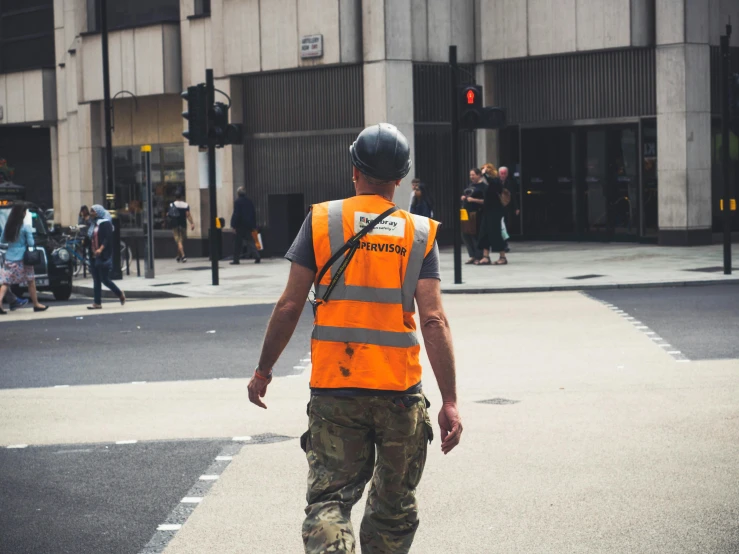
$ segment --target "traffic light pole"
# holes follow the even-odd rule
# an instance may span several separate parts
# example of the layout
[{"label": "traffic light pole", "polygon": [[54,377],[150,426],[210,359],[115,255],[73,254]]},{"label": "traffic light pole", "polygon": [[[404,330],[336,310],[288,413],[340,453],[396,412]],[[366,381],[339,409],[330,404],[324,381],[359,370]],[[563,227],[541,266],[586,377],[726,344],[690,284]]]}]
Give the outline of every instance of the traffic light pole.
[{"label": "traffic light pole", "polygon": [[731,25],[726,25],[726,35],[720,37],[721,69],[722,140],[722,167],[723,189],[723,223],[724,229],[723,252],[724,274],[728,275],[732,274],[731,236],[731,225],[730,162],[730,143],[729,122],[730,118],[729,95],[730,47]]},{"label": "traffic light pole", "polygon": [[449,48],[449,60],[451,72],[451,173],[450,193],[452,198],[452,210],[454,245],[454,284],[462,284],[461,243],[461,222],[460,218],[461,202],[461,194],[457,186],[457,180],[459,176],[459,125],[458,102],[458,77],[457,46],[452,44]]},{"label": "traffic light pole", "polygon": [[[217,216],[216,195],[216,142],[212,133],[208,132],[208,180],[210,214],[209,237],[209,248],[211,260],[212,272],[212,285],[215,286],[219,285],[218,247],[217,243],[216,220]],[[214,75],[212,69],[206,69],[206,104],[209,112],[213,108],[215,101]]]}]

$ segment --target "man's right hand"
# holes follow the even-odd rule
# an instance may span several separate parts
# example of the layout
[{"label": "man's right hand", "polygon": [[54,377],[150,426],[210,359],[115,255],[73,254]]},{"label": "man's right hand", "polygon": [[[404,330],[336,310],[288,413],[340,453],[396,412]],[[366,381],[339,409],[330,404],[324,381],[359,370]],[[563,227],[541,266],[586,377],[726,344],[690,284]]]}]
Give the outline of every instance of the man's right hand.
[{"label": "man's right hand", "polygon": [[463,427],[456,403],[449,402],[443,404],[438,417],[438,421],[441,432],[441,448],[443,453],[447,454],[455,447],[459,444]]}]

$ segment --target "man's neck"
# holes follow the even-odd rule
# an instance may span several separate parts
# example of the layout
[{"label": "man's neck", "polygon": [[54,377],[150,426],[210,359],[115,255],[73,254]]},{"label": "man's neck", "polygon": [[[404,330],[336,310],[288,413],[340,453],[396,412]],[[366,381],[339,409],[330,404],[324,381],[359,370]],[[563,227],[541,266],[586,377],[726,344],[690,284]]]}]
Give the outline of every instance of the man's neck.
[{"label": "man's neck", "polygon": [[371,195],[378,196],[382,198],[391,202],[393,202],[393,197],[392,195],[388,195],[375,192],[363,192],[356,194],[359,196],[366,196]]}]

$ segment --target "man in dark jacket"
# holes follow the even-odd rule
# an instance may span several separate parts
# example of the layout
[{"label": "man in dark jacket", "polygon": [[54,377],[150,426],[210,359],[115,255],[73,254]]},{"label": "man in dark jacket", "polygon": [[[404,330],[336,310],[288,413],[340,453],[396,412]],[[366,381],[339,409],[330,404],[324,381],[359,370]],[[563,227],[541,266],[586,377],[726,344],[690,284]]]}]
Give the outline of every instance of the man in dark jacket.
[{"label": "man in dark jacket", "polygon": [[237,198],[234,204],[234,211],[231,220],[231,227],[235,230],[234,251],[232,265],[240,264],[240,259],[244,242],[246,242],[247,254],[255,258],[255,263],[261,263],[260,255],[255,243],[252,233],[256,228],[256,215],[254,206],[250,199],[246,198],[246,192],[244,187],[240,187],[237,191]]}]

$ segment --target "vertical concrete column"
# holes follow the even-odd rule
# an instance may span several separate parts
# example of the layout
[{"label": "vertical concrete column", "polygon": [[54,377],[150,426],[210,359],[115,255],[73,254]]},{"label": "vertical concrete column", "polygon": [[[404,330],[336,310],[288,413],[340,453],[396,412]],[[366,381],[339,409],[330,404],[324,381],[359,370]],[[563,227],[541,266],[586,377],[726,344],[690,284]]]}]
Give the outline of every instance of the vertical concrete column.
[{"label": "vertical concrete column", "polygon": [[[394,124],[407,137],[411,150],[411,158],[415,163],[414,145],[413,80],[411,21],[411,0],[362,0],[362,23],[364,66],[364,104],[365,126],[383,122]],[[416,172],[414,166],[396,192],[395,201],[402,208],[407,209],[411,191],[411,181]]]},{"label": "vertical concrete column", "polygon": [[711,152],[709,16],[710,0],[656,0],[657,39],[656,58],[657,103],[659,243],[665,245],[690,245],[709,244],[711,240],[712,205],[711,200]]}]

